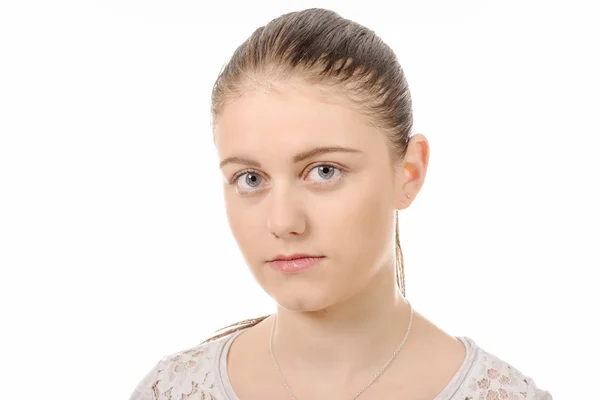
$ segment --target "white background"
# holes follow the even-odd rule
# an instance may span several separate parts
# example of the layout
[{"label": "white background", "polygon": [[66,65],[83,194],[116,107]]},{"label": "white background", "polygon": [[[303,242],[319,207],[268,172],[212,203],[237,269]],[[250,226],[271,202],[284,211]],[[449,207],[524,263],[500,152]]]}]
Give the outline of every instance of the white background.
[{"label": "white background", "polygon": [[597,271],[599,267],[599,108],[598,13],[591,2],[552,2],[412,1],[379,2],[289,1],[222,2],[133,0],[35,2],[8,0],[0,4],[0,336],[0,397],[4,399],[126,399],[140,378],[163,356],[193,346],[225,324],[274,311],[274,305],[248,273],[227,226],[222,199],[221,180],[209,122],[210,90],[220,69],[237,46],[258,27],[285,12],[315,6],[328,7],[371,28],[394,48],[409,80],[414,102],[416,130],[429,138],[432,149],[430,167],[424,189],[412,207],[401,214],[401,237],[406,259],[407,294],[417,309],[448,332],[472,337],[481,346],[517,367],[559,398],[580,399],[594,397],[599,348]]}]

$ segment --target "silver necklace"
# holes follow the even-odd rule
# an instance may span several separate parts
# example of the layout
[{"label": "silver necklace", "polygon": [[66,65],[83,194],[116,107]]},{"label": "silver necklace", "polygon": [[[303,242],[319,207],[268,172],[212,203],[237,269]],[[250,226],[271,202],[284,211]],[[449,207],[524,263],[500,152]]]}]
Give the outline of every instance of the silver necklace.
[{"label": "silver necklace", "polygon": [[[413,308],[409,301],[408,303],[410,310],[410,314],[408,326],[404,336],[401,342],[383,366],[374,376],[371,380],[356,393],[352,399],[353,400],[357,398],[369,387],[375,382],[391,363],[402,348],[408,336],[411,329],[413,318]],[[275,358],[272,347],[276,317],[275,315],[272,325],[270,339],[270,353],[274,364],[290,397],[295,400],[298,400],[290,387]]]}]

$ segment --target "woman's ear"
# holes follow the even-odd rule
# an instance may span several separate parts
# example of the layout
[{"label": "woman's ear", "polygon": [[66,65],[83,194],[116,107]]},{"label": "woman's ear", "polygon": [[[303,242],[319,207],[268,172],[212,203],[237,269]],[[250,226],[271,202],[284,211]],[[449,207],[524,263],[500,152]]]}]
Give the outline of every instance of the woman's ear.
[{"label": "woman's ear", "polygon": [[410,138],[405,156],[403,160],[399,160],[396,169],[396,210],[406,209],[416,197],[423,185],[427,170],[430,150],[428,141],[424,135],[417,134]]}]

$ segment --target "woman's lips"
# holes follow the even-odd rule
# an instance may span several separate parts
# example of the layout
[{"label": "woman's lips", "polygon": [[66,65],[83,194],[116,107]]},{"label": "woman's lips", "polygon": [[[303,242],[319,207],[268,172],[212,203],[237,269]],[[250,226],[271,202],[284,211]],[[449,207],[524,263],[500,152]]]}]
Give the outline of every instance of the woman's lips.
[{"label": "woman's lips", "polygon": [[301,257],[290,259],[276,259],[268,262],[268,264],[278,271],[285,272],[296,272],[308,269],[320,263],[325,257],[321,256],[307,256],[305,257]]}]

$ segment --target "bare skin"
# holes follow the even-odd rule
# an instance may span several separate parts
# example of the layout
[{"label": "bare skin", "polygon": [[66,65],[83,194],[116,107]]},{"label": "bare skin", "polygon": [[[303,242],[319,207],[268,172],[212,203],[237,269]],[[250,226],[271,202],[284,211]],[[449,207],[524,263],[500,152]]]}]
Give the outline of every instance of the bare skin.
[{"label": "bare skin", "polygon": [[[423,185],[429,160],[429,144],[421,134],[411,137],[405,159],[397,160],[390,157],[388,139],[342,97],[324,96],[320,89],[297,81],[275,84],[272,91],[251,90],[227,106],[215,124],[215,142],[222,164],[226,210],[232,232],[256,281],[278,304],[273,348],[279,364],[298,399],[350,400],[378,371],[401,341],[408,325],[409,307],[396,285],[394,266],[394,212],[409,207]],[[465,349],[461,342],[444,332],[415,311],[412,329],[403,349],[378,380],[361,395],[358,399],[433,399],[453,377],[465,358]],[[274,320],[273,316],[241,334],[232,344],[228,357],[228,374],[240,400],[285,399],[289,397],[269,355],[269,335]],[[280,254],[289,254],[306,253],[325,257],[319,265],[292,275],[275,270],[267,261]],[[346,151],[331,151],[335,147],[343,147]],[[311,155],[313,149],[328,149]]]}]

